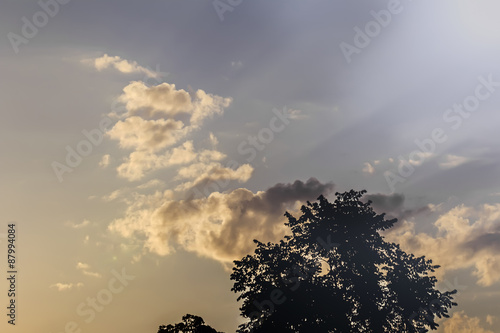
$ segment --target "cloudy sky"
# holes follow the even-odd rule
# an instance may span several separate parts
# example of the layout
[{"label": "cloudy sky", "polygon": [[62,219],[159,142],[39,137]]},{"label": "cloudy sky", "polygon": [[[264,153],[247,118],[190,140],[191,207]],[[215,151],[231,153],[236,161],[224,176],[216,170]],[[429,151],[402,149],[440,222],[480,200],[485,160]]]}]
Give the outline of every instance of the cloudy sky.
[{"label": "cloudy sky", "polygon": [[[2,320],[2,330],[25,332],[156,332],[159,325],[176,322],[186,313],[198,314],[220,331],[233,332],[241,321],[229,274],[231,262],[254,250],[252,240],[273,241],[285,234],[282,214],[324,194],[332,199],[336,191],[366,189],[376,210],[400,218],[397,226],[386,234],[387,239],[400,243],[405,250],[429,257],[442,266],[437,272],[441,290],[459,289],[452,318],[441,323],[440,332],[500,332],[500,150],[498,128],[500,119],[499,4],[495,0],[307,1],[219,0],[213,1],[43,0],[38,1],[3,1],[0,5],[1,57],[0,104],[1,253],[5,254],[7,223],[15,221],[18,227],[18,315],[15,329]],[[1,282],[1,301],[7,305],[7,282]],[[5,259],[0,266],[6,274]]]}]

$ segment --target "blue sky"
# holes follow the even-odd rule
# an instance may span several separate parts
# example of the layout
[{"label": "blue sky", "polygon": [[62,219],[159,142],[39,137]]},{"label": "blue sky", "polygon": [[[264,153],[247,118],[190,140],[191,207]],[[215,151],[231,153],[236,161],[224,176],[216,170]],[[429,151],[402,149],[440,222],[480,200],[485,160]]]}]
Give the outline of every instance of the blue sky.
[{"label": "blue sky", "polygon": [[[228,273],[231,261],[253,250],[251,239],[276,240],[286,231],[280,227],[284,210],[296,211],[305,200],[314,200],[319,194],[366,188],[381,212],[385,211],[400,219],[399,225],[386,236],[414,254],[429,256],[442,266],[440,276],[442,289],[460,288],[453,317],[441,325],[440,332],[500,332],[499,295],[500,169],[498,135],[500,91],[499,38],[497,16],[500,5],[492,0],[428,1],[221,1],[227,10],[217,12],[213,1],[39,1],[4,1],[0,6],[0,47],[1,171],[0,208],[5,232],[8,221],[18,222],[21,281],[19,327],[21,331],[63,332],[67,323],[75,322],[83,332],[113,330],[125,332],[155,331],[159,325],[175,322],[186,312],[199,314],[220,331],[232,332],[241,321]],[[124,269],[135,277],[92,319],[77,312],[79,305],[109,288],[109,281]],[[85,152],[68,164],[68,150]],[[236,210],[244,208],[249,214],[238,215]],[[84,133],[94,133],[94,144]],[[100,123],[109,120],[103,133]]]}]

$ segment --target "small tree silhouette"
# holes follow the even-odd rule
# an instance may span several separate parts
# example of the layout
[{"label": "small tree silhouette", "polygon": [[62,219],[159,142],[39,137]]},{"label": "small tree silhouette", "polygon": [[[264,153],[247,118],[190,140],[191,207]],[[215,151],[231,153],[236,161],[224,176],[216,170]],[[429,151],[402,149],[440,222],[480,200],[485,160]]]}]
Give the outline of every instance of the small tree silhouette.
[{"label": "small tree silhouette", "polygon": [[405,253],[397,244],[385,242],[379,232],[391,228],[397,219],[385,220],[383,214],[377,215],[370,206],[371,202],[364,203],[360,200],[366,191],[352,191],[336,194],[336,199],[332,204],[321,195],[315,203],[309,203],[301,208],[302,214],[298,219],[286,212],[291,233],[278,243],[262,243],[255,240],[257,247],[255,253],[235,262],[231,279],[235,281],[232,291],[239,293],[238,301],[242,300],[241,314],[250,320],[239,326],[238,332],[374,332],[427,332],[438,328],[434,317],[448,317],[448,309],[456,305],[452,300],[456,291],[442,292],[434,289],[437,279],[429,274],[439,267],[430,260]]},{"label": "small tree silhouette", "polygon": [[170,325],[163,325],[159,326],[158,333],[223,333],[217,331],[211,327],[205,324],[204,320],[201,317],[189,314],[187,314],[182,317],[182,322],[174,325],[168,324]]}]

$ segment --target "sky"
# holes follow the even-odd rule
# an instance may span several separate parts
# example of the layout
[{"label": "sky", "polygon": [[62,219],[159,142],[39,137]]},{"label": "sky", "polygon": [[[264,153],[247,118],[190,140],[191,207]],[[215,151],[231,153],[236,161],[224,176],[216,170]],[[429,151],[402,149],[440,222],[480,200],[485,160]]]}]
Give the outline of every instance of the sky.
[{"label": "sky", "polygon": [[[0,123],[0,236],[1,270],[7,275],[8,224],[16,223],[16,326],[9,324],[6,314],[0,324],[2,332],[156,332],[159,325],[178,322],[185,313],[195,314],[220,331],[233,332],[242,321],[229,276],[233,261],[254,251],[253,239],[276,242],[286,233],[284,211],[296,212],[307,200],[313,201],[321,194],[333,199],[335,192],[366,189],[376,211],[400,219],[394,229],[386,231],[385,239],[399,243],[404,250],[433,259],[441,267],[437,272],[439,290],[458,290],[451,318],[442,321],[438,332],[500,333],[500,151],[498,125],[500,118],[500,40],[499,3],[493,0],[309,1],[217,0],[213,1],[123,0],[3,1],[0,5],[0,109],[3,117]],[[2,308],[9,306],[8,280],[0,283]]]}]

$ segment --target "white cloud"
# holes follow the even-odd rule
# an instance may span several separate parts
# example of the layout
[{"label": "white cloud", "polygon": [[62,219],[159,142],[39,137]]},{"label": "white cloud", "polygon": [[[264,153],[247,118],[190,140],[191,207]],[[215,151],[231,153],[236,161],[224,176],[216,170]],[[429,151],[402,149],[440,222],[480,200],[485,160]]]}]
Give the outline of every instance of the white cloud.
[{"label": "white cloud", "polygon": [[134,181],[142,179],[148,172],[165,168],[176,165],[188,164],[197,160],[204,163],[216,160],[221,160],[227,156],[215,150],[203,150],[199,152],[194,151],[193,141],[186,141],[185,143],[162,154],[157,154],[147,151],[134,151],[129,156],[117,169],[119,176],[127,179],[130,181]]},{"label": "white cloud", "polygon": [[375,171],[374,167],[369,163],[367,162],[365,162],[362,171],[367,174],[371,174],[370,175],[374,173]]},{"label": "white cloud", "polygon": [[176,89],[175,84],[170,84],[165,82],[155,86],[148,87],[144,82],[138,81],[133,81],[126,86],[123,90],[123,94],[118,99],[124,103],[127,111],[126,116],[141,114],[146,117],[150,117],[158,115],[174,117],[180,114],[186,114],[190,115],[190,126],[197,128],[202,124],[204,119],[213,117],[214,115],[223,113],[223,108],[228,107],[233,99],[210,94],[200,89],[195,92],[190,93],[182,89]]},{"label": "white cloud", "polygon": [[417,255],[424,255],[431,258],[434,262],[442,267],[436,271],[437,276],[442,276],[445,272],[459,269],[474,268],[472,274],[477,277],[477,284],[483,286],[489,286],[500,281],[500,258],[498,254],[500,250],[500,204],[492,205],[486,204],[476,208],[460,205],[439,216],[434,225],[437,229],[437,235],[433,236],[426,233],[415,233],[415,222],[404,221],[399,228],[387,232],[387,239],[401,244],[402,248]]},{"label": "white cloud", "polygon": [[180,169],[176,178],[177,179],[191,179],[193,180],[181,184],[176,187],[176,191],[184,191],[197,186],[204,186],[217,181],[236,180],[241,183],[243,183],[249,180],[254,170],[252,166],[248,164],[241,165],[236,169],[222,166],[220,163],[213,162],[208,164],[201,162]]},{"label": "white cloud", "polygon": [[76,266],[77,269],[81,271],[85,275],[97,278],[98,278],[102,277],[100,276],[102,275],[96,272],[92,272],[88,269],[90,269],[90,265],[80,262],[78,262]]},{"label": "white cloud", "polygon": [[103,155],[100,162],[99,161],[99,166],[103,168],[107,168],[109,166],[110,162],[110,155],[108,154],[104,154],[106,155]]},{"label": "white cloud", "polygon": [[217,138],[211,131],[209,134],[209,139],[211,144],[214,149],[218,144],[219,143]]},{"label": "white cloud", "polygon": [[306,182],[297,181],[292,184],[278,184],[267,190],[255,193],[243,188],[224,193],[214,192],[207,197],[190,200],[173,200],[171,193],[156,193],[152,195],[137,194],[131,202],[124,217],[113,221],[109,229],[128,238],[135,238],[138,234],[146,237],[144,247],[150,251],[162,255],[171,254],[178,245],[187,250],[228,264],[253,250],[255,246],[253,239],[264,241],[275,241],[284,235],[286,228],[283,224],[285,220],[283,215],[286,209],[294,208],[297,201],[313,200],[321,194],[328,194],[333,188],[332,184],[322,184],[315,179],[311,179]]},{"label": "white cloud", "polygon": [[99,72],[107,68],[112,67],[122,73],[128,74],[133,73],[139,73],[143,74],[147,77],[152,78],[158,78],[160,74],[147,68],[141,66],[135,61],[131,62],[122,58],[118,56],[111,56],[104,54],[103,56],[92,59],[86,59],[82,62],[93,65]]},{"label": "white cloud", "polygon": [[145,150],[156,151],[174,144],[180,139],[185,136],[187,132],[182,121],[177,121],[170,119],[146,120],[140,117],[134,116],[125,119],[116,123],[107,133],[110,138],[119,141],[120,147],[125,148],[131,148],[137,150]]},{"label": "white cloud", "polygon": [[80,288],[84,286],[84,284],[80,282],[76,283],[56,283],[49,286],[49,288],[53,288],[58,290],[59,291],[68,291],[75,288]]},{"label": "white cloud", "polygon": [[486,317],[486,321],[489,325],[493,326],[494,322],[499,318],[496,317],[491,315],[487,315]]},{"label": "white cloud", "polygon": [[441,169],[451,169],[470,161],[470,159],[466,157],[454,155],[446,155],[443,160],[438,164]]},{"label": "white cloud", "polygon": [[89,220],[85,220],[78,224],[77,224],[69,222],[66,223],[66,225],[72,228],[77,229],[83,228],[91,224]]},{"label": "white cloud", "polygon": [[146,189],[156,187],[161,187],[165,185],[165,182],[161,180],[157,179],[152,179],[147,182],[141,185],[137,186],[138,189]]},{"label": "white cloud", "polygon": [[135,115],[139,110],[144,110],[146,116],[152,116],[156,114],[160,114],[170,116],[174,116],[181,113],[191,113],[193,109],[192,101],[188,92],[182,89],[177,90],[175,84],[164,83],[154,86],[148,87],[144,82],[138,81],[133,81],[126,86],[123,90],[123,94],[119,98],[125,105],[130,115]]},{"label": "white cloud", "polygon": [[231,63],[231,67],[235,69],[237,69],[241,68],[243,64],[242,61],[232,61]]},{"label": "white cloud", "polygon": [[231,104],[232,100],[231,98],[225,98],[215,95],[209,94],[199,88],[195,93],[195,97],[193,101],[193,110],[192,115],[190,119],[191,126],[196,128],[202,125],[203,121],[207,118],[211,118],[215,115],[219,115],[223,113],[223,108],[227,107]]},{"label": "white cloud", "polygon": [[479,317],[470,317],[465,314],[463,310],[459,312],[455,312],[452,317],[446,320],[441,324],[443,328],[441,329],[445,333],[494,333],[493,331],[482,328]]}]

